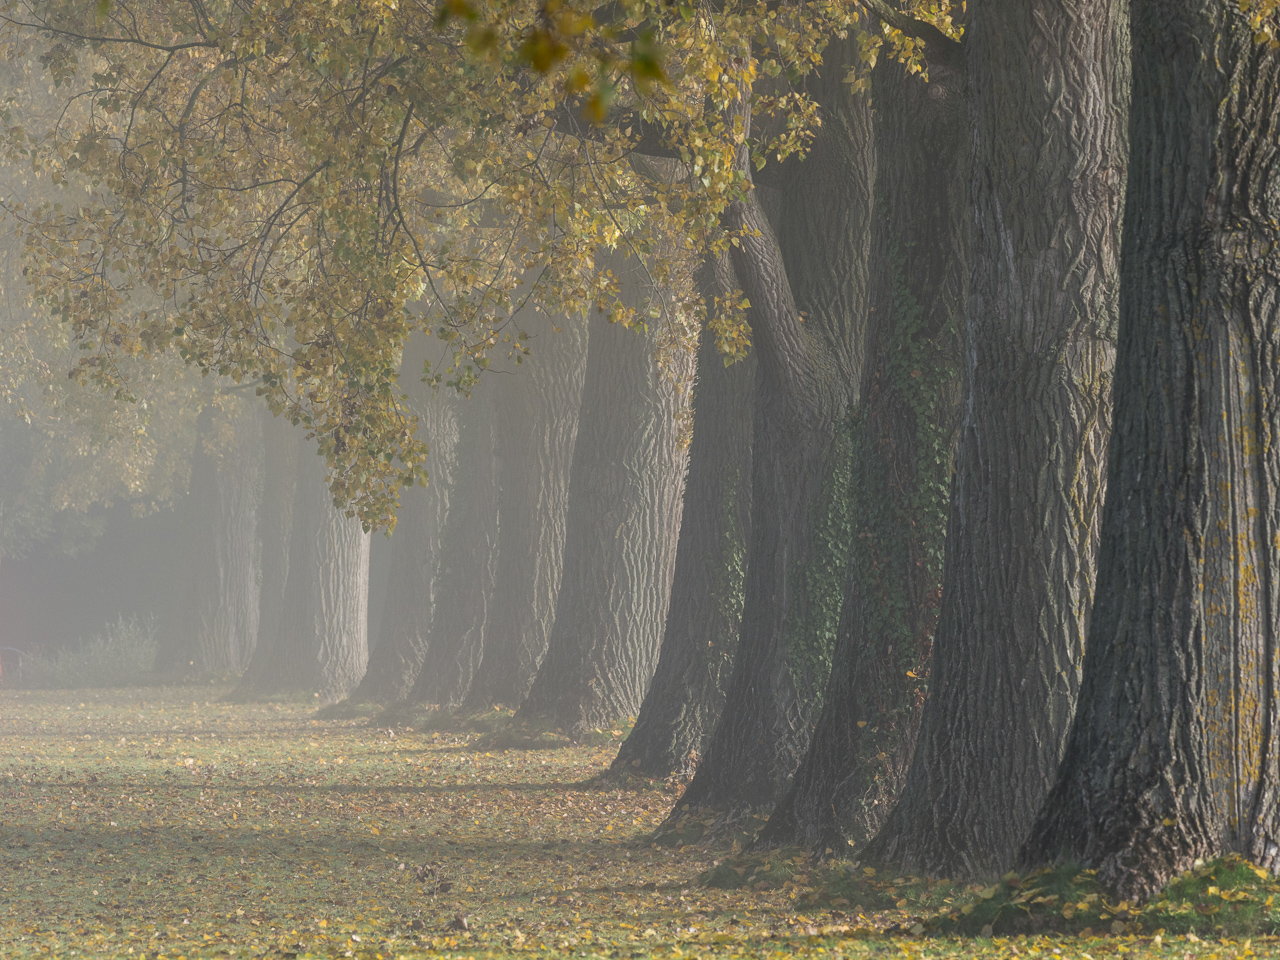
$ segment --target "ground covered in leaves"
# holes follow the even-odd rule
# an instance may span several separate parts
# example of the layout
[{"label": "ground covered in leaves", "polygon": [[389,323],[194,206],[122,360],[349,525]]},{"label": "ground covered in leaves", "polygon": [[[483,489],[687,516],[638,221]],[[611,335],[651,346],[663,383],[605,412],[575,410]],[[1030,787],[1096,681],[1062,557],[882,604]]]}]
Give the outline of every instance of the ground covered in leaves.
[{"label": "ground covered in leaves", "polygon": [[[363,717],[323,718],[306,702],[235,705],[215,686],[72,692],[0,691],[0,957],[351,957],[359,958],[566,955],[618,958],[860,957],[1236,957],[1280,954],[1280,942],[1268,937],[1232,940],[1154,927],[1076,887],[1087,878],[1026,883],[1016,878],[986,889],[887,877],[850,864],[814,866],[795,851],[756,856],[692,845],[674,848],[651,843],[651,833],[672,806],[677,788],[668,784],[605,785],[597,780],[612,759],[614,744],[503,750],[491,734],[391,726]],[[1045,933],[1002,936],[1002,917],[1029,915],[1032,901],[1050,896],[1053,916],[1109,914],[1081,938],[1048,922]],[[1215,873],[1170,908],[1204,917],[1202,899],[1221,895]],[[969,917],[984,921],[986,937],[960,931]],[[1261,877],[1251,903],[1271,895]]]}]

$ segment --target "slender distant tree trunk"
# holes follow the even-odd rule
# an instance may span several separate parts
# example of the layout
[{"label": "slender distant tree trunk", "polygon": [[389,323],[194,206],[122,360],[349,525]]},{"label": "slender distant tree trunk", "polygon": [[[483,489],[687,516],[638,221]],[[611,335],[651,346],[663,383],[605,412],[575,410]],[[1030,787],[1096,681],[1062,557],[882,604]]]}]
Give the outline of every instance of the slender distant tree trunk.
[{"label": "slender distant tree trunk", "polygon": [[459,432],[456,472],[443,534],[437,573],[436,602],[433,607],[430,632],[423,664],[409,697],[410,701],[454,708],[465,698],[480,657],[495,584],[498,529],[498,474],[495,446],[496,419],[500,415],[494,383],[486,381],[477,386],[471,397],[458,400]]},{"label": "slender distant tree trunk", "polygon": [[561,581],[571,463],[577,432],[588,345],[586,318],[560,318],[554,324],[545,317],[528,317],[521,326],[530,336],[531,356],[494,385],[498,395],[497,448],[500,483],[498,516],[499,532],[495,591],[485,631],[482,660],[462,710],[476,713],[499,703],[515,708],[524,700],[547,648]]},{"label": "slender distant tree trunk", "polygon": [[1236,852],[1273,871],[1280,867],[1280,732],[1277,725],[1280,655],[1280,271],[1280,52],[1255,43],[1247,17],[1233,0],[1137,0],[1132,4],[1134,63],[1132,163],[1126,204],[1115,416],[1097,588],[1079,708],[1057,782],[1023,854],[1029,864],[1070,857],[1093,869],[1119,897],[1140,902],[1199,859]]},{"label": "slender distant tree trunk", "polygon": [[260,424],[238,398],[223,398],[205,407],[198,420],[198,438],[193,459],[191,489],[187,504],[189,566],[183,601],[157,665],[160,670],[177,670],[202,676],[238,673],[246,668],[257,642],[259,619],[258,557],[256,547],[257,523],[262,474]]},{"label": "slender distant tree trunk", "polygon": [[1076,699],[1093,584],[1107,434],[1118,292],[1119,206],[1124,184],[1128,93],[1128,7],[1119,0],[986,0],[974,7],[964,41],[973,110],[975,231],[965,346],[966,390],[947,536],[942,601],[929,684],[916,750],[899,802],[863,857],[893,863],[906,872],[959,878],[991,876],[1009,868],[1055,775]]},{"label": "slender distant tree trunk", "polygon": [[885,57],[873,70],[872,97],[876,107],[876,208],[872,244],[872,303],[861,404],[855,416],[851,500],[853,522],[850,566],[832,674],[809,749],[788,790],[760,836],[763,843],[803,845],[836,852],[872,837],[895,801],[913,754],[938,616],[953,447],[960,415],[960,343],[968,265],[970,128],[963,56],[959,43],[929,46],[929,80],[907,75],[900,63]]},{"label": "slender distant tree trunk", "polygon": [[428,484],[402,490],[396,528],[391,539],[391,564],[380,628],[363,681],[350,698],[355,701],[390,703],[408,698],[425,659],[437,590],[437,570],[441,555],[441,542],[449,507],[458,442],[457,398],[450,393],[435,393],[421,384],[422,358],[411,345],[406,351],[405,371],[401,378],[420,421],[418,435],[428,442]]},{"label": "slender distant tree trunk", "polygon": [[[678,419],[693,373],[694,353],[677,351],[670,370],[660,371],[654,357],[655,335],[625,329],[598,315],[592,317],[578,429],[571,470],[562,578],[548,649],[520,714],[527,718],[547,718],[574,737],[636,715],[653,673],[670,596],[686,464]],[[614,268],[622,280],[625,301],[638,304],[650,294],[640,283],[638,264],[628,261]]]},{"label": "slender distant tree trunk", "polygon": [[[717,350],[713,332],[704,328],[699,352],[697,382],[693,393],[694,421],[671,599],[656,671],[633,728],[612,764],[613,773],[635,773],[648,777],[685,776],[693,771],[722,709],[729,672],[737,646],[741,616],[746,534],[750,505],[751,410],[755,371],[754,355],[727,368]],[[698,285],[706,302],[731,295],[738,285],[727,256],[702,266]]]},{"label": "slender distant tree trunk", "polygon": [[279,647],[285,622],[286,585],[288,581],[290,546],[302,432],[282,416],[273,416],[264,406],[259,414],[262,443],[263,481],[258,523],[261,576],[259,596],[258,640],[234,697],[251,696],[259,678],[266,673],[266,664],[273,662]]},{"label": "slender distant tree trunk", "polygon": [[317,461],[299,451],[282,622],[276,642],[252,663],[241,684],[244,695],[266,695],[297,690],[317,692],[322,703],[333,703],[345,697],[359,684],[368,660],[367,627],[368,567],[370,538],[357,519],[347,518],[334,506]]},{"label": "slender distant tree trunk", "polygon": [[[778,235],[767,224],[755,193],[732,206],[726,219],[731,230],[746,227],[751,234],[730,249],[735,272],[752,305],[753,337],[757,354],[750,527],[740,641],[723,713],[695,775],[672,817],[703,807],[741,812],[771,808],[780,796],[805,749],[826,678],[843,589],[848,536],[845,506],[849,446],[842,426],[850,403],[856,400],[865,319],[872,152],[869,105],[864,97],[850,97],[843,82],[854,54],[852,43],[838,42],[827,48],[825,66],[814,90],[824,113],[821,135],[784,189]],[[746,171],[745,151],[740,151],[739,165]]]}]

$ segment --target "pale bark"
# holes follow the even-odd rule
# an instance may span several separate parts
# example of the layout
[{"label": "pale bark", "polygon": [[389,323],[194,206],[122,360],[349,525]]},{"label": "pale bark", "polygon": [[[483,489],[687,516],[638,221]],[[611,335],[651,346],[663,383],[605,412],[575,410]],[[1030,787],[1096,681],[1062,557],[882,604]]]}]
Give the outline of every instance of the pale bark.
[{"label": "pale bark", "polygon": [[485,630],[494,591],[497,556],[498,518],[498,471],[495,446],[496,420],[500,413],[493,383],[486,381],[477,386],[471,396],[457,400],[459,425],[455,479],[441,540],[441,551],[437,568],[437,602],[433,605],[430,631],[422,667],[409,695],[409,701],[455,708],[466,695],[483,650]]},{"label": "pale bark", "polygon": [[428,442],[428,484],[402,489],[396,527],[391,538],[391,566],[377,639],[372,648],[368,668],[352,700],[388,703],[407,699],[418,677],[426,654],[438,586],[437,577],[443,532],[448,513],[456,463],[458,436],[458,398],[446,388],[436,392],[421,383],[424,355],[415,336],[407,348],[400,381],[419,420],[418,434]]},{"label": "pale bark", "polygon": [[[749,525],[752,404],[755,375],[754,356],[726,367],[716,348],[714,332],[704,328],[699,352],[697,381],[693,394],[694,422],[671,600],[656,670],[632,731],[610,767],[615,774],[632,773],[653,778],[690,775],[695,768],[722,709],[741,622],[746,533]],[[699,279],[700,292],[707,302],[730,295],[738,285],[726,256],[701,268]]]},{"label": "pale bark", "polygon": [[[616,326],[600,315],[592,316],[580,418],[571,468],[562,578],[548,649],[520,714],[527,718],[546,718],[575,737],[636,715],[654,670],[670,595],[687,458],[680,444],[678,415],[686,402],[694,363],[693,351],[677,354],[667,372],[659,369],[654,356],[656,330],[646,334]],[[637,303],[649,296],[633,261],[616,265],[626,302]]]},{"label": "pale bark", "polygon": [[532,316],[521,321],[522,331],[529,335],[530,356],[494,382],[499,410],[496,441],[499,477],[497,584],[485,630],[482,659],[462,709],[472,713],[500,704],[515,708],[525,699],[548,645],[561,583],[570,478],[587,357],[587,324],[585,319]]},{"label": "pale bark", "polygon": [[241,398],[223,397],[205,407],[198,420],[198,437],[193,458],[191,489],[184,508],[187,513],[187,566],[183,597],[175,618],[164,630],[156,666],[163,671],[179,671],[198,676],[237,674],[245,669],[257,644],[259,620],[258,557],[256,543],[262,472],[260,423]]}]

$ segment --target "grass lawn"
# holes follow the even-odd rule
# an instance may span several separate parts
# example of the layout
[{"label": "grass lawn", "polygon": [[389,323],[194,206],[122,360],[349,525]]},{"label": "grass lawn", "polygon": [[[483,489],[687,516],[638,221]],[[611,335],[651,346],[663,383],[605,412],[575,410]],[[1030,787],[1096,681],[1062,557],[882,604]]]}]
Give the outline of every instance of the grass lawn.
[{"label": "grass lawn", "polygon": [[[349,956],[365,958],[551,954],[623,958],[778,957],[801,953],[834,957],[1213,957],[1280,956],[1280,941],[1131,933],[1096,937],[952,937],[913,933],[938,915],[981,900],[981,889],[868,877],[850,864],[816,869],[787,853],[752,862],[706,846],[658,847],[648,837],[677,796],[669,784],[605,787],[591,783],[613,757],[613,745],[526,750],[485,749],[478,734],[390,729],[365,719],[319,719],[308,702],[230,705],[221,687],[195,686],[76,692],[0,691],[0,957],[239,957]],[[747,885],[707,886],[698,879],[712,870],[743,875]]]}]

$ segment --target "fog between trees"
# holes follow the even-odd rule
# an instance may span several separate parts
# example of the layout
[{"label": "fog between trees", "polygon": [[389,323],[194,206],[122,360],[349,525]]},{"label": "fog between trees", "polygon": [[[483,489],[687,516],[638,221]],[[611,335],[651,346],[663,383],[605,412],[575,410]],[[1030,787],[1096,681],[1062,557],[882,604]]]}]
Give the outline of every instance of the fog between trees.
[{"label": "fog between trees", "polygon": [[[235,677],[240,700],[303,693],[328,709],[460,721],[492,712],[528,741],[553,732],[578,740],[626,729],[608,778],[678,778],[684,790],[658,834],[701,839],[751,828],[757,846],[791,844],[930,876],[982,879],[1067,858],[1092,868],[1118,894],[1141,900],[1198,859],[1239,852],[1268,869],[1280,867],[1280,646],[1280,72],[1275,5],[1221,0],[977,0],[927,20],[914,3],[792,10],[769,37],[753,10],[614,11],[545,63],[519,37],[556,26],[476,7],[489,55],[470,53],[463,25],[424,31],[405,10],[351,14],[368,64],[337,40],[328,67],[283,54],[338,35],[327,15],[182,23],[163,10],[94,24],[57,5],[7,6],[10,77],[60,85],[6,114],[6,299],[0,512],[5,680],[118,614],[152,617],[157,673],[194,680]],[[647,24],[666,30],[661,83],[638,54],[591,57]],[[609,111],[595,114],[604,80],[578,71],[610,64]],[[80,597],[81,617],[39,611]]]}]

